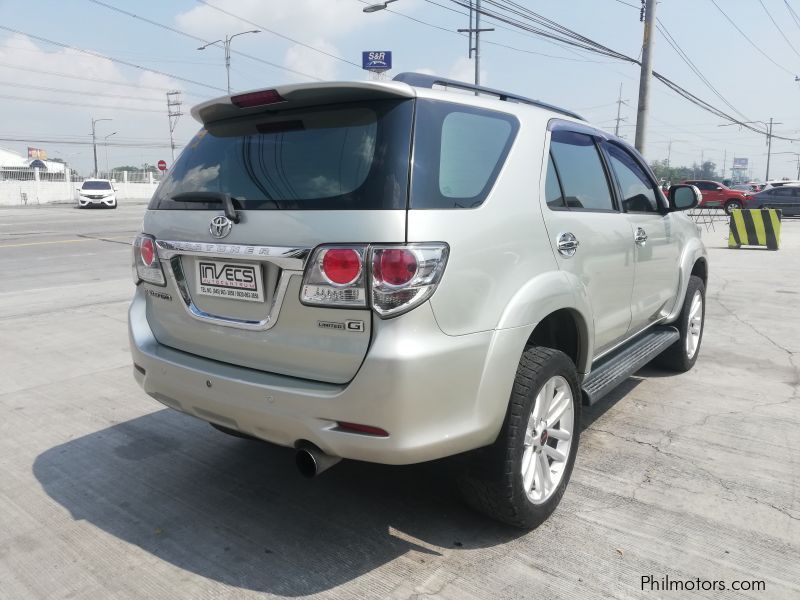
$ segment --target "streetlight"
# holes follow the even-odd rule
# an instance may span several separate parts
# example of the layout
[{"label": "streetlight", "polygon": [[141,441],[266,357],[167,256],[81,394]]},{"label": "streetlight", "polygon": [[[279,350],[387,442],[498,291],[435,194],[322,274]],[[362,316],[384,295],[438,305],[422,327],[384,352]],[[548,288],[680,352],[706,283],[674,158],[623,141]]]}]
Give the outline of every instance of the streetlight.
[{"label": "streetlight", "polygon": [[104,139],[105,154],[106,162],[106,173],[109,174],[108,148],[108,144],[107,142],[108,138],[116,134],[118,132],[113,132],[103,137],[105,138]]},{"label": "streetlight", "polygon": [[114,120],[110,118],[106,118],[96,119],[92,118],[92,133],[91,131],[93,148],[94,168],[94,176],[97,177],[98,171],[97,157],[96,142],[96,123],[103,121],[110,121]]},{"label": "streetlight", "polygon": [[365,13],[371,13],[386,9],[388,4],[389,4],[398,0],[385,0],[384,2],[377,4],[369,5],[361,10]]},{"label": "streetlight", "polygon": [[230,46],[233,39],[238,36],[253,33],[260,33],[260,30],[250,30],[242,32],[229,36],[226,33],[225,40],[220,39],[197,48],[197,50],[203,50],[212,45],[215,45],[221,42],[224,44],[226,70],[227,74],[227,92],[229,96],[231,94],[230,77]]}]

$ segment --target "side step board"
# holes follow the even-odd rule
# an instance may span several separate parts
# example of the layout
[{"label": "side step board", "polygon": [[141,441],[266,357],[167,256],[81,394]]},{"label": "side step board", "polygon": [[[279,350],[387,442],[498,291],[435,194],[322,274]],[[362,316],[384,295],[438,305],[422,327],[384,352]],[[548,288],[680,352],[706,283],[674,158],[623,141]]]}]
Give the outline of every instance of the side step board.
[{"label": "side step board", "polygon": [[667,326],[653,328],[601,360],[598,365],[593,365],[592,370],[584,380],[582,386],[585,400],[591,405],[598,401],[680,338],[679,333],[675,327]]}]

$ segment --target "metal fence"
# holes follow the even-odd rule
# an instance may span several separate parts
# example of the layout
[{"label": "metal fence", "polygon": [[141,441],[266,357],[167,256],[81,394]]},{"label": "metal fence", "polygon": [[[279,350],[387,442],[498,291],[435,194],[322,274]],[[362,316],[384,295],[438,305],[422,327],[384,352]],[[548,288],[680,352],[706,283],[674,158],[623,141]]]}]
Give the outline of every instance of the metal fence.
[{"label": "metal fence", "polygon": [[[77,197],[77,189],[86,178],[67,167],[61,170],[23,167],[0,167],[0,205],[16,205],[39,204],[57,202],[75,202]],[[113,171],[108,173],[99,173],[98,178],[108,179],[113,182],[119,200],[146,200],[150,198],[159,182],[160,173],[149,171]]]}]

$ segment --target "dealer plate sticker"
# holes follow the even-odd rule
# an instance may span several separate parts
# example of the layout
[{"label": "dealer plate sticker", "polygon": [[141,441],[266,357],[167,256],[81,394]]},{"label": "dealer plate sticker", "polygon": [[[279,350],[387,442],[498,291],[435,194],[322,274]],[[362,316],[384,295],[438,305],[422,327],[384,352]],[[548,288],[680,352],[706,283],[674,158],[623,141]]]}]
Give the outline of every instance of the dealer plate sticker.
[{"label": "dealer plate sticker", "polygon": [[264,302],[263,287],[260,275],[260,268],[254,265],[226,262],[197,260],[197,292],[202,295],[231,299],[255,302]]}]

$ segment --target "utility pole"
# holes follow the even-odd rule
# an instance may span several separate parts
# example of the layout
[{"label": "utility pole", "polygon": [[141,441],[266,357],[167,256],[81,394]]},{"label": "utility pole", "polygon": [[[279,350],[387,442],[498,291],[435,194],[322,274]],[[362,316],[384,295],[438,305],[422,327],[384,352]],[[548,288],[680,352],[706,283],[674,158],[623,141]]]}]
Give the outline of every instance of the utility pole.
[{"label": "utility pole", "polygon": [[653,27],[655,19],[656,0],[643,0],[645,4],[644,15],[644,28],[640,79],[635,140],[635,147],[643,155],[646,143],[646,132],[649,107],[649,86],[652,73],[653,33]]},{"label": "utility pole", "polygon": [[766,171],[765,178],[765,182],[769,181],[770,162],[771,154],[771,145],[773,124],[783,124],[781,123],[774,123],[772,118],[770,118],[768,131],[767,136],[767,141],[768,149]]},{"label": "utility pole", "polygon": [[91,121],[92,129],[91,133],[92,137],[93,153],[94,163],[94,167],[93,176],[97,178],[98,170],[97,154],[96,141],[96,123],[102,121],[111,121],[111,118],[106,118],[96,119],[92,118]]},{"label": "utility pole", "polygon": [[727,154],[727,150],[724,150],[723,167],[722,172],[722,176],[724,180],[726,176]]},{"label": "utility pole", "polygon": [[622,83],[620,83],[618,100],[616,102],[618,106],[617,112],[616,123],[614,132],[615,136],[619,137],[619,130],[620,122],[627,119],[621,118],[621,106],[627,102],[622,100]]},{"label": "utility pole", "polygon": [[[466,32],[469,34],[469,48],[468,57],[472,58],[474,52],[474,65],[475,69],[474,80],[475,86],[480,85],[480,32],[494,31],[494,28],[480,28],[481,4],[481,0],[475,0],[475,8],[472,7],[472,0],[470,0],[469,13],[469,28],[456,30],[461,33]],[[475,25],[473,29],[473,9],[475,13]],[[472,40],[473,32],[475,36],[475,44],[473,48]]]},{"label": "utility pole", "polygon": [[170,137],[170,143],[172,159],[173,164],[175,161],[175,152],[174,133],[179,117],[183,115],[180,109],[182,102],[180,98],[181,91],[176,90],[166,92],[168,113]]}]

